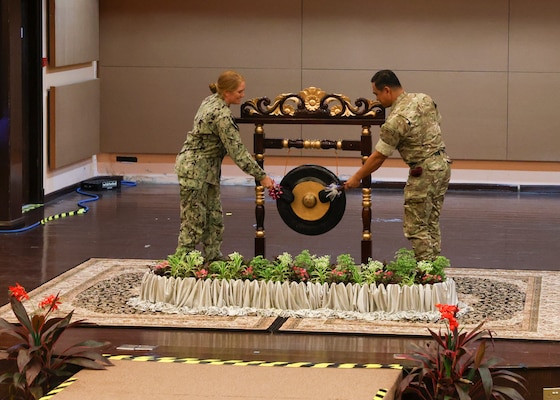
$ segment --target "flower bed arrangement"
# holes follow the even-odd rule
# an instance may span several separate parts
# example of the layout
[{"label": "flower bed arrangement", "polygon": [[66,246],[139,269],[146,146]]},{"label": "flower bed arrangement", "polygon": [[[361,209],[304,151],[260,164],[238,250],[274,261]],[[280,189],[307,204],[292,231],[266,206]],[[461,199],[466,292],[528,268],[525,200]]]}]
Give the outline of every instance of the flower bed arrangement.
[{"label": "flower bed arrangement", "polygon": [[261,256],[257,256],[247,261],[238,253],[231,253],[228,260],[206,263],[199,251],[171,255],[166,259],[150,267],[143,278],[139,298],[131,300],[130,304],[138,308],[155,311],[228,315],[254,314],[292,316],[317,316],[370,319],[432,319],[438,315],[435,304],[443,302],[456,305],[458,301],[454,281],[446,277],[445,270],[451,263],[442,255],[432,262],[416,262],[412,250],[400,249],[393,260],[387,263],[371,260],[367,264],[357,265],[349,254],[340,254],[332,264],[329,256],[315,256],[306,249],[294,257],[285,252],[271,261]]},{"label": "flower bed arrangement", "polygon": [[229,255],[229,259],[206,263],[200,252],[196,250],[186,253],[180,253],[171,255],[166,259],[150,267],[151,271],[156,275],[176,278],[260,280],[278,282],[307,282],[323,284],[328,283],[383,284],[411,285],[416,284],[431,284],[446,281],[445,268],[450,267],[450,261],[445,257],[439,256],[433,261],[416,261],[413,251],[403,248],[396,252],[394,260],[387,263],[371,259],[367,264],[357,265],[352,257],[348,254],[342,254],[337,257],[335,263],[331,263],[331,257],[327,255],[323,256],[312,255],[307,249],[294,257],[285,252],[271,261],[261,256],[256,256],[247,262],[240,253],[235,252]]}]

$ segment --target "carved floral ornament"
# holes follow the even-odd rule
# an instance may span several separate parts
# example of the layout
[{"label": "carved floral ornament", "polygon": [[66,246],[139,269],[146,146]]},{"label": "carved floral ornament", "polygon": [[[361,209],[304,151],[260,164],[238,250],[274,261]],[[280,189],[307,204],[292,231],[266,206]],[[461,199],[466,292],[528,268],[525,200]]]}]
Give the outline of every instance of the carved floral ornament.
[{"label": "carved floral ornament", "polygon": [[383,108],[379,102],[363,98],[358,98],[353,105],[347,96],[340,94],[328,94],[320,88],[313,87],[309,87],[297,93],[291,93],[281,94],[276,97],[272,103],[267,97],[255,98],[243,103],[241,107],[241,117],[305,117],[328,118],[378,118],[383,115]]}]

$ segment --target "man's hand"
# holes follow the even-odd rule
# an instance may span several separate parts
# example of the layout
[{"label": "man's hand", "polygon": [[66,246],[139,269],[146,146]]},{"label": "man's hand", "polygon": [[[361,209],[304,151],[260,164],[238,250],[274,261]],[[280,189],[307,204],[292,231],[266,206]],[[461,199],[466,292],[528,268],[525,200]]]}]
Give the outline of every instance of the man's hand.
[{"label": "man's hand", "polygon": [[354,175],[348,179],[344,184],[344,188],[346,189],[350,189],[360,187],[361,185],[361,180]]},{"label": "man's hand", "polygon": [[383,163],[387,157],[381,153],[375,150],[368,158],[364,164],[345,184],[346,189],[356,188],[360,186],[361,179],[366,177],[378,169]]}]

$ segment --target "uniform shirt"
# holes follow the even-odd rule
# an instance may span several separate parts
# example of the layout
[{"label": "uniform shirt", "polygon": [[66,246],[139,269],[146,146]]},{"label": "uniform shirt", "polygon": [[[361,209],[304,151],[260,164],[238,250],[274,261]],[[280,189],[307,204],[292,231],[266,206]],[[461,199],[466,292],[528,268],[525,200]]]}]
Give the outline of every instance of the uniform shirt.
[{"label": "uniform shirt", "polygon": [[240,136],[239,129],[227,104],[218,94],[213,94],[204,99],[195,117],[192,131],[188,133],[187,137],[176,161],[175,170],[179,177],[186,178],[188,185],[195,188],[201,188],[203,181],[217,186],[220,182],[222,160],[227,153],[239,168],[259,181],[266,177],[266,173],[257,163],[242,142]]},{"label": "uniform shirt", "polygon": [[397,149],[405,163],[412,165],[422,162],[439,151],[445,150],[445,145],[442,139],[440,125],[441,117],[434,102],[429,95],[418,93],[409,93],[403,92],[395,101],[385,123],[381,127],[380,138],[374,149],[388,157]]}]

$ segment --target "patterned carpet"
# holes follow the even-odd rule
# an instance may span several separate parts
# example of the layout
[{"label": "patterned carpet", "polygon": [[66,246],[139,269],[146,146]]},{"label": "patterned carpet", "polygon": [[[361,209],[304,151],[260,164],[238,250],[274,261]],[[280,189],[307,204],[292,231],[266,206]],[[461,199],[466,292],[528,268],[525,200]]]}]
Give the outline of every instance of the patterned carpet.
[{"label": "patterned carpet", "polygon": [[[331,318],[281,318],[256,315],[222,316],[168,314],[158,312],[140,311],[126,304],[129,299],[138,296],[141,278],[153,260],[123,259],[91,259],[30,292],[32,299],[25,304],[35,304],[46,295],[60,293],[63,301],[60,312],[65,313],[74,310],[75,318],[103,326],[138,326],[246,330],[273,330],[299,332],[373,334],[427,335],[427,327],[437,329],[443,325],[437,322],[415,321],[354,320]],[[485,327],[495,332],[497,338],[560,340],[560,322],[557,316],[560,312],[560,300],[558,284],[560,272],[544,271],[494,270],[459,268],[450,268],[447,274],[456,281],[459,300],[473,309],[460,318],[460,325],[468,328],[486,319]],[[0,307],[0,317],[10,321],[16,321],[8,305]]]}]

